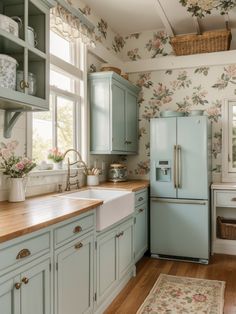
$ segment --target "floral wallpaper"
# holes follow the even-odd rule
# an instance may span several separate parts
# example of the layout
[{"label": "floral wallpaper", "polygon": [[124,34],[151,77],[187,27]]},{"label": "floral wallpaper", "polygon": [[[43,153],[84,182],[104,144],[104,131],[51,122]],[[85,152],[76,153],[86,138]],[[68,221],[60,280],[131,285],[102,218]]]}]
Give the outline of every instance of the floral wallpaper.
[{"label": "floral wallpaper", "polygon": [[150,157],[150,137],[149,130],[150,118],[159,117],[161,112],[165,110],[175,110],[187,112],[193,109],[203,109],[205,114],[212,123],[212,169],[215,180],[219,180],[221,173],[221,155],[222,139],[221,116],[221,108],[225,98],[236,98],[236,64],[232,64],[224,67],[222,66],[202,67],[187,69],[160,71],[130,74],[130,80],[142,88],[139,99],[139,156],[127,156],[127,164],[129,171],[130,178],[149,178],[150,164],[149,155]]}]

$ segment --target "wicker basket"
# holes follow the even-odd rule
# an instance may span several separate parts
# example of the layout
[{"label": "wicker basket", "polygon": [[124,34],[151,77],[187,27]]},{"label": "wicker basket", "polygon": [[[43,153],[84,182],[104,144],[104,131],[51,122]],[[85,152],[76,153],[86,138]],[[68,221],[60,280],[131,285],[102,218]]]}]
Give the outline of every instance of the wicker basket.
[{"label": "wicker basket", "polygon": [[172,37],[170,40],[170,42],[174,51],[177,56],[184,55],[188,55],[200,53],[205,53],[212,52],[229,50],[232,37],[230,30],[224,29],[226,30],[218,30],[205,32],[200,35],[190,34],[192,35],[183,35]]},{"label": "wicker basket", "polygon": [[236,240],[236,219],[228,219],[218,216],[217,219],[217,237],[223,239]]},{"label": "wicker basket", "polygon": [[101,69],[101,71],[111,71],[116,72],[119,76],[121,73],[121,69],[117,68],[118,67],[107,66],[103,66]]}]

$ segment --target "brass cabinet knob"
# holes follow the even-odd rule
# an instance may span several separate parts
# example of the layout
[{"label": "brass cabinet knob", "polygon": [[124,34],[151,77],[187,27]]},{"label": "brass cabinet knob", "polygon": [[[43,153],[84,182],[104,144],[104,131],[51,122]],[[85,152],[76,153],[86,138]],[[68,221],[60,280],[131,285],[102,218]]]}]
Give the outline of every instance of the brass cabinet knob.
[{"label": "brass cabinet knob", "polygon": [[76,248],[74,249],[79,249],[83,247],[83,245],[80,241],[77,245],[76,243],[74,247]]},{"label": "brass cabinet knob", "polygon": [[25,88],[29,88],[29,83],[23,80],[21,80],[20,83],[20,87],[23,91]]},{"label": "brass cabinet knob", "polygon": [[73,231],[74,233],[78,233],[82,231],[82,227],[78,225],[78,226],[75,227]]},{"label": "brass cabinet knob", "polygon": [[124,234],[123,230],[121,233],[120,231],[120,236],[123,236]]},{"label": "brass cabinet knob", "polygon": [[144,210],[144,208],[140,208],[139,211],[139,212],[143,212]]},{"label": "brass cabinet knob", "polygon": [[139,197],[138,200],[139,201],[143,201],[143,197]]},{"label": "brass cabinet knob", "polygon": [[20,289],[21,285],[21,283],[15,283],[15,287],[17,290]]},{"label": "brass cabinet knob", "polygon": [[28,284],[29,280],[27,277],[24,277],[22,280],[22,281],[24,284]]}]

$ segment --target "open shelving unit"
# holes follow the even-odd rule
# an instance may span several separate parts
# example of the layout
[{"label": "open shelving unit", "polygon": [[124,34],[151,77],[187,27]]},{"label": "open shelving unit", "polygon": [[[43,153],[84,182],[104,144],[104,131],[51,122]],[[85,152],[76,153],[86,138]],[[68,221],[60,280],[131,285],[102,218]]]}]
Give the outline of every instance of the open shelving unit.
[{"label": "open shelving unit", "polygon": [[[57,3],[53,0],[0,0],[0,13],[9,17],[17,16],[21,19],[22,23],[19,27],[19,37],[0,28],[0,54],[4,54],[16,59],[18,63],[17,70],[23,70],[23,84],[25,87],[20,91],[0,87],[0,109],[5,110],[4,121],[4,137],[10,137],[12,128],[22,112],[29,111],[49,110],[49,9]],[[33,73],[36,77],[36,94],[33,96],[28,93],[28,72]],[[30,41],[28,35],[28,27],[33,28],[35,34],[36,34],[34,47]]]}]

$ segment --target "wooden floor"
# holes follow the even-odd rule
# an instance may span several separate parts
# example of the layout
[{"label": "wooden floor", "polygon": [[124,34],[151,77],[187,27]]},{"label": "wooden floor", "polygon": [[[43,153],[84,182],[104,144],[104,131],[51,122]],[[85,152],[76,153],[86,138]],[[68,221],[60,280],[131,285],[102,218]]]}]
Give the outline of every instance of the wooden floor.
[{"label": "wooden floor", "polygon": [[114,313],[130,314],[135,313],[143,302],[157,279],[160,273],[199,278],[221,280],[226,282],[225,299],[224,314],[236,314],[236,256],[214,254],[209,265],[202,265],[184,262],[180,262],[161,260],[144,257],[137,265],[137,273],[136,277],[132,278],[126,286],[116,298],[110,306],[105,312],[105,314],[116,314]]}]

